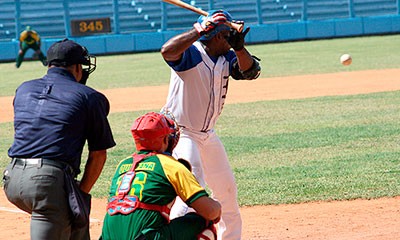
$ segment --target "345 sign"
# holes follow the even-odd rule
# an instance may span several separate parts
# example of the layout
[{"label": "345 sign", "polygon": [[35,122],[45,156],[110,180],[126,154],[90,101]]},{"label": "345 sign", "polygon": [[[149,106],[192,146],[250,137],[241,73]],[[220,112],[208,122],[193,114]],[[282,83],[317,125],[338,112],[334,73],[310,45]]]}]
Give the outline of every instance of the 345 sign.
[{"label": "345 sign", "polygon": [[74,36],[81,36],[98,34],[111,32],[110,18],[96,18],[94,19],[87,19],[71,20],[71,34]]}]

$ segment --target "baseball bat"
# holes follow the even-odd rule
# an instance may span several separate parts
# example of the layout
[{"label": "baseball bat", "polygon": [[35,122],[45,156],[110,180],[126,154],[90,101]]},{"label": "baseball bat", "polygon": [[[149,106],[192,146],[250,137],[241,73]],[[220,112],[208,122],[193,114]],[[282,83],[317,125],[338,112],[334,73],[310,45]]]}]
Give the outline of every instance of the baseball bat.
[{"label": "baseball bat", "polygon": [[[174,5],[180,7],[194,12],[204,16],[208,16],[208,13],[205,11],[199,8],[197,8],[191,5],[186,3],[179,0],[161,0],[163,1]],[[225,22],[225,25],[229,26],[229,27],[234,29],[239,32],[242,32],[243,28],[243,24],[241,24],[230,22],[226,21],[228,22]]]}]

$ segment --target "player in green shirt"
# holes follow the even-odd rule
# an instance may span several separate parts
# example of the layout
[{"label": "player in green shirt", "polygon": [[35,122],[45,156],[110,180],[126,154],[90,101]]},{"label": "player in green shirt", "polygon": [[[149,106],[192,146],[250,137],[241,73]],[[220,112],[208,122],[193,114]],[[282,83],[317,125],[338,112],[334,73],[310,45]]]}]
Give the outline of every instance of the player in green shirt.
[{"label": "player in green shirt", "polygon": [[16,67],[19,68],[23,60],[25,54],[30,48],[34,50],[42,64],[45,66],[47,65],[46,58],[40,48],[41,46],[41,39],[39,35],[36,31],[32,30],[30,26],[27,26],[25,30],[20,34],[19,43],[19,47],[20,49],[18,55],[16,59]]},{"label": "player in green shirt", "polygon": [[[221,214],[221,204],[209,197],[206,191],[200,185],[187,167],[170,155],[180,136],[178,126],[171,115],[151,112],[137,118],[131,129],[137,151],[131,156],[121,161],[118,165],[110,187],[110,196],[107,207],[107,213],[104,219],[101,240],[140,240],[144,239],[159,240],[163,239],[186,240],[206,239],[202,234],[212,233],[211,239],[216,239],[214,224],[219,221]],[[170,221],[169,216],[170,209],[174,202],[177,195],[196,211]]]}]

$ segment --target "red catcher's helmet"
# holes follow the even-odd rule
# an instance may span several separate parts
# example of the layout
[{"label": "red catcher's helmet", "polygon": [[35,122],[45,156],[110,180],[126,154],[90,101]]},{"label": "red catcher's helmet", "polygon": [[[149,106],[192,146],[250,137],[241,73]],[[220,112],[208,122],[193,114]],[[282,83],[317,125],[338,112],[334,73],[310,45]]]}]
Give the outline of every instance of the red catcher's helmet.
[{"label": "red catcher's helmet", "polygon": [[175,136],[179,129],[175,128],[177,126],[174,121],[168,118],[164,115],[160,113],[150,112],[136,119],[134,123],[131,128],[132,135],[135,141],[137,151],[144,150],[152,150],[157,151],[161,149],[163,139],[167,136]]}]

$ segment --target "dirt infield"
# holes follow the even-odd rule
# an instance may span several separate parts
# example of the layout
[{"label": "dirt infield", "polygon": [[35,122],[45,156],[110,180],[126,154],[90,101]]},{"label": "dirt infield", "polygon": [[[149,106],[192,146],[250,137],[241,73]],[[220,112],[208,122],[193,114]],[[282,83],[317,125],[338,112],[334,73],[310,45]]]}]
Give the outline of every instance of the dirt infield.
[{"label": "dirt infield", "polygon": [[[318,202],[290,205],[276,205],[248,207],[240,208],[243,219],[243,234],[242,239],[266,239],[270,240],[293,239],[299,240],[303,239],[316,240],[324,239],[333,240],[387,240],[400,239],[400,197],[369,200],[360,200],[336,202]],[[237,81],[230,81],[227,104],[242,102],[249,102],[265,100],[306,98],[310,97],[354,94],[400,90],[400,69],[387,69],[389,70],[354,72],[342,72],[342,73],[259,79],[253,82]],[[121,112],[134,110],[155,109],[160,108],[165,101],[168,85],[164,86],[106,90],[102,91],[110,100],[112,112]],[[2,190],[0,196],[0,240],[13,239],[24,240],[29,238],[29,216],[16,208],[7,201]],[[93,199],[91,226],[92,239],[98,239],[101,231],[102,221],[105,211],[105,199]],[[12,97],[1,97],[0,101],[1,111],[0,122],[7,122],[12,121]],[[147,97],[151,95],[151,101]]]}]

